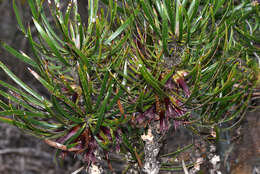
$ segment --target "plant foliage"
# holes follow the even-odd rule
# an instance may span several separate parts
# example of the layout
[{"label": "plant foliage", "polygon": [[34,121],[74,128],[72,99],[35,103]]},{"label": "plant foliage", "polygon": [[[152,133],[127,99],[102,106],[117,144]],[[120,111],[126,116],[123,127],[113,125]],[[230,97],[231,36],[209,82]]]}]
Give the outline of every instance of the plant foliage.
[{"label": "plant foliage", "polygon": [[[8,90],[1,88],[0,95],[9,100],[9,105],[0,100],[0,121],[14,125],[44,140],[64,153],[69,151],[82,154],[87,164],[95,159],[95,151],[101,148],[106,155],[111,151],[111,147],[124,152],[131,152],[133,160],[139,160],[137,153],[143,149],[143,143],[140,136],[151,123],[158,123],[161,133],[167,132],[171,126],[178,127],[184,125],[196,131],[202,127],[208,129],[227,130],[239,123],[250,103],[250,99],[257,80],[260,38],[259,19],[259,4],[255,1],[244,0],[240,2],[233,0],[190,0],[127,0],[109,1],[88,0],[88,23],[83,23],[78,11],[77,0],[69,1],[65,10],[61,9],[59,0],[45,2],[40,0],[27,0],[31,10],[33,24],[37,31],[37,37],[32,37],[31,26],[25,27],[14,0],[13,6],[19,27],[31,45],[32,57],[20,52],[5,44],[1,43],[4,48],[14,56],[28,64],[28,71],[48,90],[50,97],[42,96],[12,73],[7,66],[0,62],[0,68],[18,85],[14,86],[0,80],[0,85]],[[47,13],[52,15],[54,22],[50,23],[47,17]],[[105,4],[106,8],[101,8],[100,4]]]}]

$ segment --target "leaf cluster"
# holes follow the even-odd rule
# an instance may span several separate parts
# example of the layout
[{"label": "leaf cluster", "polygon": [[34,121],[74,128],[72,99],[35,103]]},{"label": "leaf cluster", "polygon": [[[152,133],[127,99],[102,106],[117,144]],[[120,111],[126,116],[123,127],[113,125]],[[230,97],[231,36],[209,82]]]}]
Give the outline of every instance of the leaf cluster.
[{"label": "leaf cluster", "polygon": [[[132,155],[134,160],[138,160],[137,152],[142,150],[143,144],[140,136],[150,123],[160,121],[161,131],[168,131],[167,125],[188,125],[192,130],[199,131],[200,127],[217,130],[231,128],[241,120],[250,103],[251,96],[257,81],[260,37],[259,20],[259,4],[244,0],[240,3],[234,0],[209,0],[205,1],[197,0],[188,1],[184,0],[120,0],[116,1],[108,0],[99,1],[93,0],[88,0],[88,23],[83,23],[78,11],[77,0],[69,1],[65,10],[61,9],[60,1],[27,0],[31,10],[33,24],[37,31],[36,39],[32,35],[32,30],[30,26],[25,27],[14,0],[13,6],[19,27],[31,45],[32,57],[14,49],[5,43],[0,43],[8,52],[28,64],[28,70],[49,92],[50,98],[42,96],[12,73],[7,66],[0,62],[0,66],[4,71],[18,86],[13,86],[1,80],[0,85],[10,91],[0,90],[0,95],[9,100],[9,105],[0,100],[0,121],[14,125],[44,139],[48,139],[49,144],[57,148],[57,143],[66,146],[58,149],[72,151],[85,154],[86,159],[91,160],[91,156],[98,146],[107,152],[113,147],[118,147],[123,152],[129,151]],[[48,13],[52,15],[53,23],[48,20]]]}]

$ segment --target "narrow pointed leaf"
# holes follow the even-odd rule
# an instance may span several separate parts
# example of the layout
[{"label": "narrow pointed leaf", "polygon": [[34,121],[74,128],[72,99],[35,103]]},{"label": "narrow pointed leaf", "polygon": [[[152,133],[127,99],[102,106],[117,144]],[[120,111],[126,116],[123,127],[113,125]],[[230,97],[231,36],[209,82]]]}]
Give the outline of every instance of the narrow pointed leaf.
[{"label": "narrow pointed leaf", "polygon": [[62,56],[57,48],[60,46],[56,44],[58,43],[54,41],[49,37],[49,36],[43,29],[39,23],[34,19],[33,20],[35,25],[38,31],[42,37],[46,42],[51,49],[60,61],[65,64],[65,65],[70,66],[70,65],[67,60],[64,60],[66,59]]},{"label": "narrow pointed leaf", "polygon": [[0,66],[12,80],[13,80],[21,87],[27,92],[33,96],[37,99],[41,101],[45,99],[44,98],[38,94],[29,87],[23,82],[15,75],[0,61]]},{"label": "narrow pointed leaf", "polygon": [[133,18],[134,20],[134,15],[131,15],[116,31],[112,34],[109,36],[109,38],[103,43],[107,45],[107,44],[111,44],[112,41],[117,37],[131,24],[132,24]]},{"label": "narrow pointed leaf", "polygon": [[13,8],[15,13],[16,19],[21,30],[24,34],[26,34],[26,30],[23,24],[22,19],[18,11],[17,6],[15,2],[15,0],[13,0]]},{"label": "narrow pointed leaf", "polygon": [[94,133],[95,136],[99,131],[101,126],[104,119],[105,111],[106,111],[106,107],[108,103],[108,101],[110,97],[112,90],[112,85],[111,85],[108,90],[106,95],[101,106],[99,110],[99,112],[97,116],[98,120],[97,121],[96,127]]},{"label": "narrow pointed leaf", "polygon": [[78,73],[80,81],[81,86],[83,91],[84,96],[85,104],[87,111],[88,112],[92,112],[92,107],[91,96],[91,92],[92,88],[88,80],[88,76],[89,76],[87,72],[87,67],[81,64],[78,67]]},{"label": "narrow pointed leaf", "polygon": [[37,65],[34,60],[33,61],[30,57],[23,53],[20,53],[14,49],[3,42],[1,42],[1,45],[10,53],[17,58],[23,61],[24,62],[29,64],[30,65],[34,67],[37,67]]},{"label": "narrow pointed leaf", "polygon": [[28,3],[30,7],[32,14],[35,19],[38,19],[39,17],[39,13],[38,15],[37,9],[34,2],[36,0],[28,0]]}]

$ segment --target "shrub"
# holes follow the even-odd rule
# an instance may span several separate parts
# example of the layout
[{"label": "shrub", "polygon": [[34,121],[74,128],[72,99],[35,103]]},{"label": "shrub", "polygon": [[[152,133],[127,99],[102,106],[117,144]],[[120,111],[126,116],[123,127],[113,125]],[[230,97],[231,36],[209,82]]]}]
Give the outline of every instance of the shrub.
[{"label": "shrub", "polygon": [[[244,0],[240,2],[234,0],[222,1],[209,0],[205,1],[195,0],[136,0],[104,1],[88,0],[88,23],[83,23],[78,11],[77,0],[69,1],[65,10],[61,9],[59,0],[51,1],[27,0],[31,10],[33,24],[37,31],[37,36],[33,38],[30,26],[25,27],[13,0],[14,10],[20,30],[28,40],[31,46],[32,56],[21,53],[2,42],[4,48],[19,59],[28,64],[28,71],[48,90],[50,97],[42,96],[12,73],[7,66],[0,62],[0,67],[18,86],[13,86],[1,80],[0,85],[9,91],[0,90],[0,95],[12,102],[8,104],[0,100],[0,121],[14,125],[42,139],[51,146],[56,148],[63,154],[70,152],[82,155],[84,160],[88,165],[96,163],[96,153],[103,153],[104,159],[109,161],[109,153],[115,150],[122,153],[130,153],[132,160],[138,162],[141,168],[146,157],[139,154],[145,147],[147,139],[141,137],[148,129],[162,136],[172,127],[177,128],[184,125],[198,131],[201,127],[218,132],[229,130],[241,121],[249,105],[253,90],[257,81],[259,61],[259,2]],[[49,23],[45,13],[50,13],[55,23]],[[107,8],[100,8],[100,4],[104,4]],[[44,8],[45,2],[49,9]]]}]

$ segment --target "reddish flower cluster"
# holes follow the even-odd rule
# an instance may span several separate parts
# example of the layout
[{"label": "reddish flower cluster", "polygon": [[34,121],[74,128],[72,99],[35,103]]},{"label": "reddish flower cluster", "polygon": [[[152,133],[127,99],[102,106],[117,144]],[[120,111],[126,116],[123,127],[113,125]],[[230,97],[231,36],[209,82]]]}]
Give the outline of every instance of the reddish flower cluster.
[{"label": "reddish flower cluster", "polygon": [[[86,129],[72,142],[70,142],[70,144],[75,143],[76,145],[72,148],[70,148],[74,150],[67,149],[69,150],[63,150],[62,153],[62,157],[64,158],[66,154],[70,151],[72,151],[77,154],[81,154],[84,153],[84,159],[89,165],[91,161],[95,162],[96,160],[94,152],[95,152],[98,146],[97,142],[95,140],[90,131],[90,129]],[[66,135],[56,140],[59,143],[63,145],[67,145],[67,141],[75,135],[80,128],[80,126],[75,126],[77,127],[72,128]]]},{"label": "reddish flower cluster", "polygon": [[[75,144],[75,146],[71,148],[67,149],[68,148],[65,149],[57,148],[62,150],[62,155],[60,156],[65,157],[68,152],[73,152],[77,154],[83,154],[84,159],[88,165],[92,163],[92,162],[95,163],[96,161],[95,151],[98,149],[98,144],[97,140],[101,143],[105,144],[107,139],[110,143],[113,143],[112,136],[110,129],[103,126],[100,129],[100,133],[94,136],[89,128],[87,128],[72,142],[69,143],[71,144]],[[57,143],[59,143],[59,146],[64,145],[66,144],[69,139],[77,133],[81,126],[77,126],[73,128],[66,135],[56,140]],[[116,149],[118,152],[120,149],[120,145],[122,141],[121,136],[121,129],[118,129],[114,134],[115,137]],[[108,155],[109,151],[106,151],[106,155]]]},{"label": "reddish flower cluster", "polygon": [[[183,121],[175,119],[182,116],[188,111],[182,106],[183,104],[177,99],[176,99],[172,96],[162,99],[164,100],[160,99],[148,109],[145,112],[137,114],[137,115],[135,119],[137,125],[141,125],[145,127],[150,121],[155,120],[159,120],[160,122],[160,131],[163,132],[167,131],[169,128],[169,119],[174,119],[173,123],[175,128],[176,129],[183,124]],[[165,85],[165,89],[169,91],[174,91],[178,93],[182,90],[185,96],[188,97],[190,96],[190,92],[188,87],[183,77],[187,74],[183,71],[180,71],[166,82]]]}]

